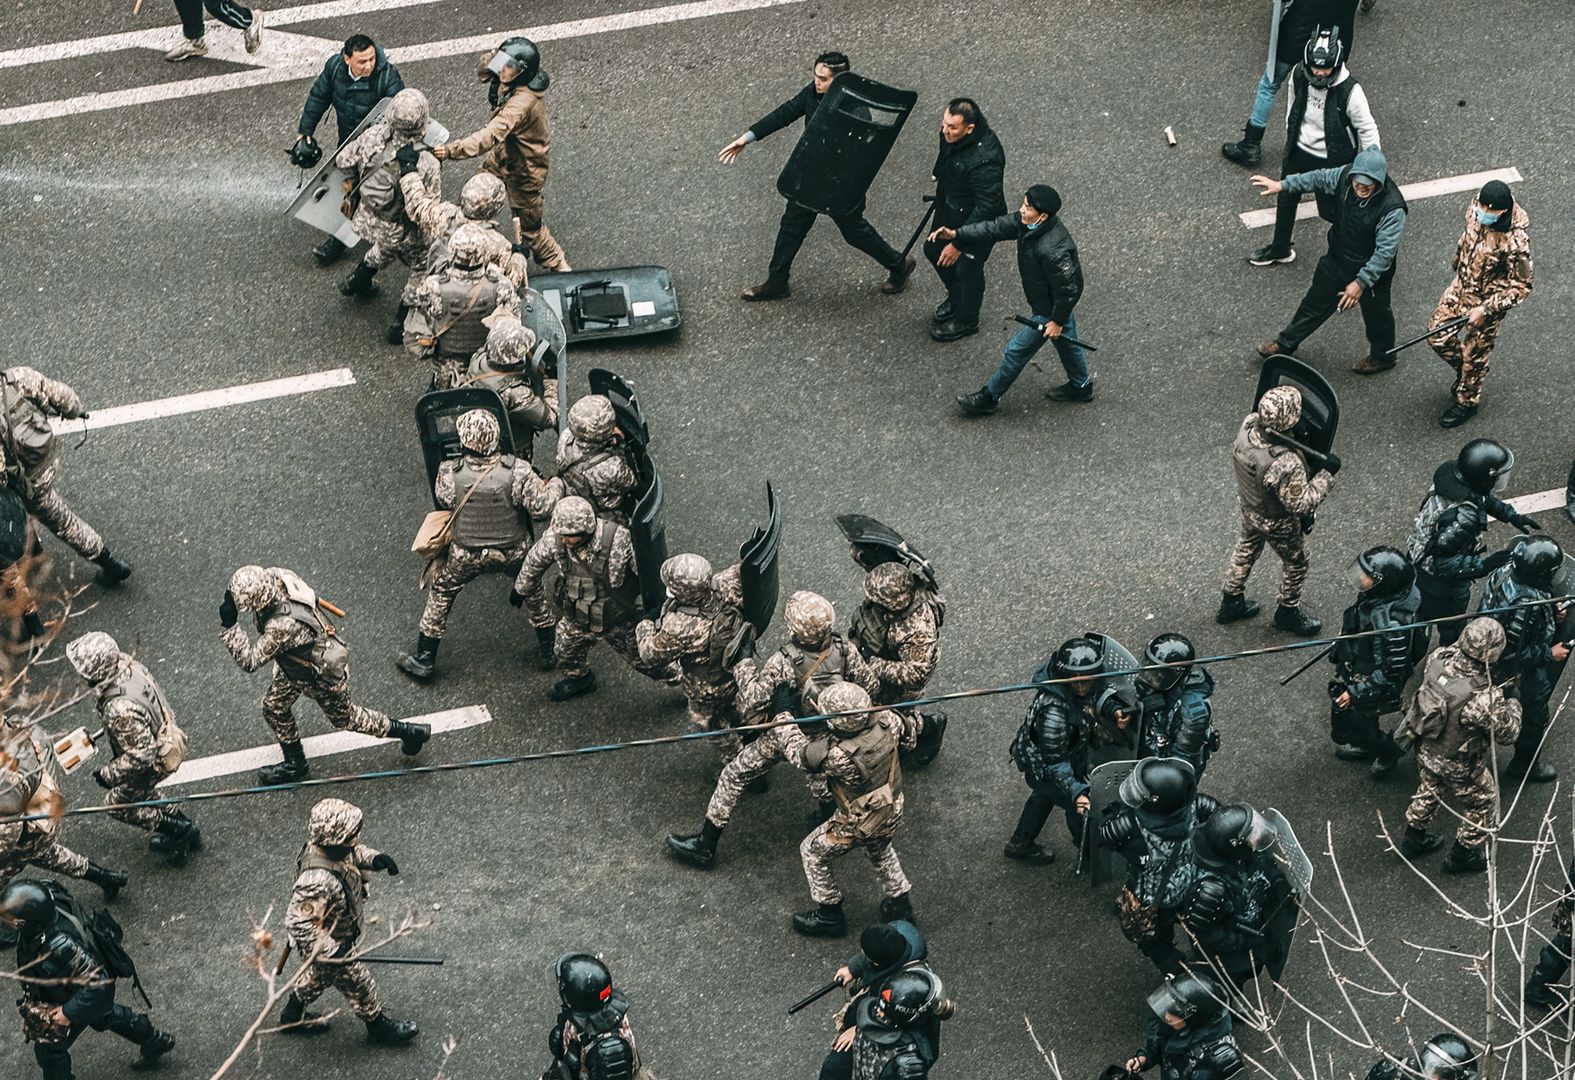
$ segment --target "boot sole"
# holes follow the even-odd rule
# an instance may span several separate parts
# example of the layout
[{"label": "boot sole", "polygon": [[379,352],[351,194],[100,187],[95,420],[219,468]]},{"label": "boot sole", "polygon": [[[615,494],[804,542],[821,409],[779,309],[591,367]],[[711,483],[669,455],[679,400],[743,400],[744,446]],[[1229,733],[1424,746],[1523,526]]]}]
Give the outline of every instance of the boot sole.
[{"label": "boot sole", "polygon": [[1296,258],[1294,251],[1286,257],[1280,258],[1259,259],[1250,257],[1246,260],[1251,266],[1258,267],[1266,267],[1276,265],[1286,265],[1294,262]]}]

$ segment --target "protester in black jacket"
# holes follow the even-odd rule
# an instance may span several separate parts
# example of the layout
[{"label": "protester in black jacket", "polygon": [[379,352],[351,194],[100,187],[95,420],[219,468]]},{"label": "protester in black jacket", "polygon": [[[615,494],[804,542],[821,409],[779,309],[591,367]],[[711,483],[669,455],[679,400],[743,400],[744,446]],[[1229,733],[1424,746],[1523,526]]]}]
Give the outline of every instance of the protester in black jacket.
[{"label": "protester in black jacket", "polygon": [[[1008,214],[1003,185],[1005,158],[1003,146],[973,99],[956,98],[949,102],[943,117],[938,156],[933,171],[937,187],[935,197],[935,225],[955,229]],[[964,252],[957,244],[930,240],[924,246],[924,252],[946,288],[947,297],[936,309],[930,335],[935,341],[952,341],[977,333],[979,314],[985,289],[984,265],[992,249],[983,245]]]},{"label": "protester in black jacket", "polygon": [[[722,149],[718,160],[729,165],[751,144],[804,118],[806,131],[820,102],[836,76],[849,70],[850,62],[844,53],[830,51],[817,57],[813,70],[813,81]],[[790,295],[789,280],[792,262],[819,215],[815,211],[789,200],[781,220],[766,280],[740,294],[745,301],[765,301],[781,299]],[[871,257],[890,272],[880,291],[889,295],[903,292],[916,262],[910,257],[906,259],[886,242],[864,216],[862,204],[850,213],[833,219],[846,242]]]}]

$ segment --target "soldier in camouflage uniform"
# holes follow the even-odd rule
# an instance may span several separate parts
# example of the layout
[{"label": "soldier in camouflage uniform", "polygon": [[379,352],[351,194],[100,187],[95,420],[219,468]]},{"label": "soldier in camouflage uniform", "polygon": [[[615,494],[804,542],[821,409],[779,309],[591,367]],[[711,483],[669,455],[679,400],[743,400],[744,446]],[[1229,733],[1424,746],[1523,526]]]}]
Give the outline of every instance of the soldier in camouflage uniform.
[{"label": "soldier in camouflage uniform", "polygon": [[404,146],[395,154],[400,166],[400,186],[408,217],[418,225],[428,246],[427,268],[435,272],[448,265],[450,241],[458,229],[466,224],[475,224],[485,230],[486,260],[507,275],[517,290],[523,292],[528,283],[527,266],[524,256],[515,252],[514,243],[496,228],[496,220],[506,200],[506,192],[501,179],[487,172],[478,172],[465,182],[461,189],[458,203],[448,202],[428,193],[419,173],[419,156],[413,146]]},{"label": "soldier in camouflage uniform", "polygon": [[575,495],[558,500],[552,511],[550,525],[529,549],[509,597],[514,606],[530,605],[533,624],[540,627],[545,607],[539,596],[547,569],[557,565],[556,607],[559,613],[554,648],[554,665],[564,674],[547,693],[550,700],[563,701],[596,690],[597,680],[587,661],[595,642],[605,641],[636,670],[654,679],[668,679],[675,673],[671,664],[647,664],[640,657],[634,638],[641,600],[633,547],[627,527],[598,517],[589,502]]},{"label": "soldier in camouflage uniform", "polygon": [[[236,569],[220,607],[221,639],[242,671],[253,672],[272,661],[276,667],[262,702],[263,719],[281,745],[283,763],[259,769],[259,781],[267,785],[303,779],[310,772],[293,713],[293,705],[303,694],[315,702],[335,728],[401,740],[404,754],[416,755],[431,735],[428,725],[392,720],[385,714],[352,703],[348,690],[349,650],[327,618],[315,592],[291,570],[248,565]],[[259,636],[255,646],[237,623],[241,609],[253,613]]]},{"label": "soldier in camouflage uniform", "polygon": [[511,577],[519,571],[532,538],[531,517],[550,513],[546,486],[527,461],[499,453],[500,428],[493,413],[479,409],[466,412],[455,422],[462,457],[442,462],[433,489],[438,506],[451,510],[452,541],[434,558],[430,575],[422,575],[429,589],[414,650],[399,655],[396,666],[419,681],[428,682],[434,677],[437,654],[454,600],[467,583],[484,573],[507,572]]},{"label": "soldier in camouflage uniform", "polygon": [[1501,180],[1489,181],[1465,211],[1465,229],[1459,240],[1452,266],[1454,274],[1429,322],[1434,326],[1465,315],[1471,320],[1464,328],[1431,338],[1429,344],[1456,372],[1452,404],[1440,418],[1441,427],[1458,427],[1478,410],[1491,357],[1504,316],[1529,295],[1534,282],[1528,230],[1530,217],[1514,200],[1509,187]]},{"label": "soldier in camouflage uniform", "polygon": [[439,384],[442,389],[467,385],[480,386],[497,392],[506,409],[515,453],[527,461],[533,461],[535,436],[542,431],[556,431],[559,420],[557,379],[533,367],[532,356],[539,342],[536,333],[516,319],[499,318],[489,331],[485,345],[474,353],[464,370],[457,373],[448,385]]},{"label": "soldier in camouflage uniform", "polygon": [[[145,666],[120,650],[114,639],[104,632],[90,632],[68,643],[65,654],[73,667],[97,692],[96,707],[114,759],[93,772],[93,780],[108,791],[107,802],[114,806],[156,799],[156,785],[179,768],[186,748],[186,736],[178,726],[162,689]],[[130,807],[112,812],[117,819],[151,833],[150,846],[174,866],[183,864],[188,854],[202,848],[199,827],[176,807]]]},{"label": "soldier in camouflage uniform", "polygon": [[306,1009],[330,986],[339,991],[357,1017],[365,1023],[369,1039],[391,1045],[409,1042],[419,1033],[414,1022],[388,1018],[368,966],[352,957],[362,933],[370,872],[385,871],[393,877],[400,869],[390,856],[359,842],[364,815],[359,808],[343,800],[331,798],[319,801],[311,811],[308,828],[309,838],[298,856],[295,881],[284,920],[290,942],[303,968],[279,1019],[286,1033],[309,1035],[327,1031],[328,1021]]},{"label": "soldier in camouflage uniform", "polygon": [[1555,903],[1553,911],[1553,938],[1541,948],[1538,960],[1525,986],[1523,997],[1528,1009],[1544,1012],[1561,1006],[1562,1002],[1549,986],[1565,979],[1570,969],[1572,950],[1572,915],[1575,911],[1575,881],[1566,872],[1565,890]]},{"label": "soldier in camouflage uniform", "polygon": [[566,430],[560,438],[557,451],[557,475],[552,482],[561,494],[578,496],[592,504],[598,516],[621,525],[627,524],[637,480],[620,446],[615,412],[609,399],[602,395],[586,395],[570,405]]},{"label": "soldier in camouflage uniform", "polygon": [[0,467],[7,485],[20,496],[31,515],[79,554],[101,567],[96,579],[103,585],[115,585],[129,577],[133,568],[108,550],[101,536],[71,509],[55,487],[59,472],[59,446],[49,418],[85,419],[88,415],[78,394],[71,386],[45,376],[30,367],[13,366],[0,371]]},{"label": "soldier in camouflage uniform", "polygon": [[903,919],[916,923],[910,899],[911,887],[892,844],[904,810],[899,753],[902,722],[893,712],[873,708],[870,696],[861,686],[843,680],[826,687],[818,697],[818,708],[829,714],[826,732],[812,735],[797,727],[788,727],[783,756],[798,769],[824,776],[837,805],[834,814],[805,837],[799,849],[815,908],[793,916],[794,929],[808,936],[843,936],[847,930],[841,891],[832,872],[832,861],[861,847],[873,865],[884,897],[879,908],[882,922]]},{"label": "soldier in camouflage uniform", "polygon": [[1428,656],[1422,680],[1405,716],[1404,728],[1414,735],[1420,783],[1406,811],[1407,827],[1399,850],[1409,856],[1419,856],[1442,846],[1443,837],[1427,830],[1446,800],[1457,806],[1462,820],[1454,844],[1443,865],[1450,872],[1480,872],[1487,869],[1486,848],[1490,830],[1497,827],[1498,781],[1490,759],[1490,744],[1512,745],[1520,730],[1521,705],[1494,683],[1491,666],[1503,653],[1506,641],[1505,629],[1493,618],[1479,617],[1468,623],[1455,644],[1441,647]]},{"label": "soldier in camouflage uniform", "polygon": [[1299,605],[1309,565],[1304,540],[1314,512],[1327,496],[1340,461],[1330,454],[1329,467],[1310,475],[1303,453],[1272,441],[1265,432],[1289,432],[1301,418],[1301,391],[1289,386],[1277,386],[1264,393],[1257,411],[1245,417],[1232,448],[1242,528],[1223,581],[1223,597],[1215,621],[1224,624],[1256,615],[1260,607],[1243,596],[1247,580],[1266,543],[1283,562],[1274,627],[1303,636],[1318,633],[1322,622],[1306,614]]},{"label": "soldier in camouflage uniform", "polygon": [[405,351],[432,364],[432,388],[453,384],[474,353],[485,346],[491,327],[502,318],[519,319],[519,300],[511,279],[495,264],[487,262],[486,227],[475,224],[461,225],[448,244],[449,264],[425,278],[418,287],[403,326]]},{"label": "soldier in camouflage uniform", "polygon": [[[716,574],[709,562],[697,554],[679,554],[666,559],[659,573],[669,595],[656,619],[640,620],[634,632],[640,661],[651,666],[678,663],[690,719],[696,731],[722,731],[738,725],[737,682],[723,661],[744,628],[740,566],[736,564]],[[739,738],[731,735],[711,740],[725,764],[739,752]]]},{"label": "soldier in camouflage uniform", "polygon": [[[939,631],[944,618],[945,601],[931,589],[922,586],[918,576],[903,562],[894,561],[879,564],[867,573],[864,583],[865,600],[854,615],[848,637],[857,645],[879,685],[872,697],[879,704],[887,705],[920,697],[935,672],[940,656]],[[947,722],[944,712],[925,714],[916,708],[898,711],[904,724],[903,748],[916,768],[929,764],[939,752]]]},{"label": "soldier in camouflage uniform", "polygon": [[438,162],[423,140],[431,116],[426,98],[420,91],[406,88],[394,96],[382,118],[337,153],[336,166],[359,177],[353,223],[356,233],[371,245],[340,288],[343,295],[363,297],[376,296],[375,275],[397,259],[409,267],[409,275],[402,290],[399,311],[386,332],[390,344],[401,344],[404,318],[425,275],[428,244],[419,225],[411,218],[403,195],[398,150],[408,145],[417,152],[417,174],[423,188],[432,199],[442,196]]}]

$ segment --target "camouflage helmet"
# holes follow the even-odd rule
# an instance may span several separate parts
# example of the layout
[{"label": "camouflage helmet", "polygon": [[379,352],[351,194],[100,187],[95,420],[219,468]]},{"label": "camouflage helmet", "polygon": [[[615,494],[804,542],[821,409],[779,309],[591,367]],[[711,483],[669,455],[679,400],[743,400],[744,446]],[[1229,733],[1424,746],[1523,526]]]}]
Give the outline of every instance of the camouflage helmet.
[{"label": "camouflage helmet", "polygon": [[489,249],[492,245],[489,235],[492,231],[489,226],[475,223],[467,223],[460,226],[451,237],[448,244],[450,258],[454,266],[464,269],[475,269],[481,267],[486,261]]},{"label": "camouflage helmet", "polygon": [[499,214],[506,200],[506,190],[502,179],[490,172],[480,171],[465,182],[460,191],[459,204],[463,216],[473,221],[491,221]]},{"label": "camouflage helmet", "polygon": [[868,729],[874,723],[875,713],[870,710],[871,700],[867,691],[856,683],[837,680],[818,693],[816,708],[825,715],[864,709],[845,716],[828,715],[827,723],[835,732],[854,733]]},{"label": "camouflage helmet", "polygon": [[82,678],[91,684],[97,684],[111,677],[119,667],[121,654],[116,642],[109,634],[95,630],[77,637],[66,646],[66,655],[72,666]]},{"label": "camouflage helmet", "polygon": [[523,367],[536,347],[538,339],[534,331],[516,319],[506,318],[497,322],[489,332],[486,344],[486,350],[489,363],[495,368],[512,370]]},{"label": "camouflage helmet", "polygon": [[409,138],[423,134],[430,120],[430,108],[426,96],[419,90],[407,88],[398,92],[389,103],[385,115],[393,133]]},{"label": "camouflage helmet", "polygon": [[1302,399],[1300,391],[1296,387],[1282,385],[1267,390],[1258,403],[1258,416],[1263,427],[1271,431],[1284,432],[1293,428],[1301,417]]},{"label": "camouflage helmet", "polygon": [[822,596],[808,591],[797,591],[789,597],[785,610],[785,620],[791,639],[797,644],[807,646],[821,644],[834,629],[836,617],[833,605]]},{"label": "camouflage helmet", "polygon": [[360,831],[363,821],[363,812],[356,806],[339,798],[327,798],[318,802],[311,811],[309,819],[309,837],[312,843],[321,846],[344,846],[353,843]]},{"label": "camouflage helmet", "polygon": [[686,602],[699,602],[709,594],[713,569],[710,562],[697,554],[685,553],[670,557],[661,565],[660,578],[675,600]]},{"label": "camouflage helmet", "polygon": [[260,611],[279,600],[284,594],[283,584],[272,570],[256,565],[246,565],[237,569],[231,577],[229,590],[238,608],[250,611]]},{"label": "camouflage helmet", "polygon": [[896,612],[904,610],[912,602],[916,585],[916,580],[913,571],[904,563],[893,561],[878,565],[867,574],[864,585],[864,592],[867,600],[890,611]]},{"label": "camouflage helmet", "polygon": [[580,398],[569,408],[568,426],[579,445],[591,447],[604,445],[612,439],[616,426],[616,417],[610,400],[606,396],[593,394]]},{"label": "camouflage helmet", "polygon": [[461,448],[467,452],[478,455],[490,455],[498,451],[500,430],[496,417],[489,411],[482,409],[472,409],[461,415],[456,422],[456,431]]},{"label": "camouflage helmet", "polygon": [[1478,617],[1467,623],[1463,629],[1456,645],[1463,654],[1484,664],[1491,664],[1501,656],[1506,646],[1506,633],[1502,624],[1490,617]]},{"label": "camouflage helmet", "polygon": [[551,517],[551,529],[560,536],[587,536],[594,532],[596,524],[596,514],[590,502],[579,496],[567,496],[558,501],[553,509]]}]

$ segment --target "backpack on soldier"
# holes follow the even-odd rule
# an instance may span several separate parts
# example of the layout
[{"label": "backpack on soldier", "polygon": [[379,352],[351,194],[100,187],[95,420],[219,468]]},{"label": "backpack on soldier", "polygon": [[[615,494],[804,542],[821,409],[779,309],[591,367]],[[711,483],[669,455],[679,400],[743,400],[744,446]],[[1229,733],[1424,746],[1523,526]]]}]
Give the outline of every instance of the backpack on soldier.
[{"label": "backpack on soldier", "polygon": [[1444,671],[1444,664],[1458,651],[1451,648],[1437,651],[1429,660],[1415,694],[1406,713],[1402,727],[1421,739],[1436,739],[1445,731],[1451,719],[1457,716],[1476,691],[1470,678],[1463,676],[1449,676]]},{"label": "backpack on soldier", "polygon": [[7,473],[24,478],[38,473],[52,461],[56,453],[56,437],[49,419],[41,409],[21,392],[8,376],[0,373],[0,395],[3,399],[4,444]]},{"label": "backpack on soldier", "polygon": [[[358,189],[359,201],[379,217],[385,219],[393,219],[404,213],[404,200],[400,182],[400,172],[395,156],[403,142],[392,136],[390,142],[371,165],[364,170]],[[418,140],[412,144],[418,153],[426,149],[425,145]]]},{"label": "backpack on soldier", "polygon": [[112,914],[102,909],[89,909],[57,883],[47,880],[44,885],[50,892],[55,904],[57,916],[65,920],[82,944],[88,948],[110,976],[117,979],[129,978],[142,1000],[151,1007],[151,1003],[142,986],[135,963],[124,948],[124,931]]}]

